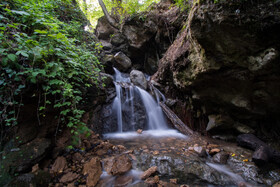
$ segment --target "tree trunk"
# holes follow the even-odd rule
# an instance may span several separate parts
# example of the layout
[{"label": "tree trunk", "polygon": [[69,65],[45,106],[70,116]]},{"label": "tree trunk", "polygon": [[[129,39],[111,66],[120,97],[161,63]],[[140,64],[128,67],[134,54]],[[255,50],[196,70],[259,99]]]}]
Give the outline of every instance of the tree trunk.
[{"label": "tree trunk", "polygon": [[169,107],[164,104],[165,103],[160,102],[160,105],[167,117],[172,123],[176,129],[177,129],[182,133],[186,135],[193,135],[194,133],[190,128],[181,121],[178,117]]},{"label": "tree trunk", "polygon": [[110,25],[115,28],[118,29],[118,25],[114,19],[110,16],[104,3],[102,0],[98,0],[99,4],[100,5],[105,16]]}]

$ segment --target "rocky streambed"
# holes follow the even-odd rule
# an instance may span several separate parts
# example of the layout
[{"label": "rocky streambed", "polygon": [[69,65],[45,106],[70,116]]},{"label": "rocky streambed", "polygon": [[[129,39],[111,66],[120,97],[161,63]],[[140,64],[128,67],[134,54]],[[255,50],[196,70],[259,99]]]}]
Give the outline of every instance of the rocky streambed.
[{"label": "rocky streambed", "polygon": [[[261,170],[251,161],[252,151],[239,147],[232,143],[227,143],[195,135],[191,137],[182,136],[168,137],[155,137],[148,135],[143,134],[129,138],[115,138],[110,140],[111,143],[125,146],[131,156],[134,170],[145,171],[150,168],[156,166],[157,169],[154,175],[153,179],[147,178],[144,183],[152,184],[151,183],[162,185],[163,181],[174,183],[171,185],[192,185],[206,186],[210,185],[219,186],[270,186],[280,180],[280,170],[272,167],[268,170]],[[172,184],[166,184],[162,186],[168,186]]]}]

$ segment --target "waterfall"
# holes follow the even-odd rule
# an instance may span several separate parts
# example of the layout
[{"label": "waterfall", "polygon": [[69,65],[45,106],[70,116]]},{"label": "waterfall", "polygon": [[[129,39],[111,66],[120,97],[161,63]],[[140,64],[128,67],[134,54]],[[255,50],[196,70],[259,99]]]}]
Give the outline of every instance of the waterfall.
[{"label": "waterfall", "polygon": [[153,90],[156,96],[156,100],[146,91],[132,84],[128,74],[124,74],[119,71],[114,67],[115,73],[114,78],[114,82],[116,90],[116,96],[113,102],[112,108],[115,114],[116,114],[118,127],[118,132],[131,131],[136,131],[135,124],[139,121],[136,121],[135,116],[135,102],[134,102],[136,95],[140,98],[146,114],[147,128],[149,130],[161,130],[168,129],[166,121],[164,115],[160,106],[159,105],[160,99],[165,100],[163,95],[160,91],[153,87]]},{"label": "waterfall", "polygon": [[156,103],[154,99],[149,93],[142,89],[138,87],[136,87],[139,92],[143,102],[146,112],[146,114],[148,118],[148,126],[150,130],[154,130],[161,129],[159,130],[166,129],[167,129],[167,124],[164,117],[162,110],[158,103]]}]

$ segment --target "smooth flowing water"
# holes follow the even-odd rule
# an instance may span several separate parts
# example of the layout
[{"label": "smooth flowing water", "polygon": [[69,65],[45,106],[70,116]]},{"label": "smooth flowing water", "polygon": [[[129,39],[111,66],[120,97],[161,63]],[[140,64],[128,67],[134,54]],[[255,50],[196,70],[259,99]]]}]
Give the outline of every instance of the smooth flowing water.
[{"label": "smooth flowing water", "polygon": [[[117,117],[118,129],[118,133],[122,133],[126,131],[135,131],[135,125],[136,121],[135,116],[135,108],[134,104],[135,96],[136,95],[141,98],[142,106],[144,107],[146,119],[147,128],[144,130],[167,130],[168,126],[165,117],[161,108],[159,104],[160,100],[165,100],[165,98],[160,91],[153,87],[153,90],[156,96],[156,100],[145,90],[133,85],[128,75],[120,72],[114,67],[115,73],[114,78],[114,82],[116,90],[116,96],[113,102],[113,110]],[[129,120],[124,121],[124,115]]]}]

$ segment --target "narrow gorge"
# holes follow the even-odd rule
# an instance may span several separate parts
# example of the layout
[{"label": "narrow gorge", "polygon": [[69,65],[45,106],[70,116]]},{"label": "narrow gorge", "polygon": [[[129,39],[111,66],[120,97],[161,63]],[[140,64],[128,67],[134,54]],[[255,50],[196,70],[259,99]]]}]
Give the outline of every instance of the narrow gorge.
[{"label": "narrow gorge", "polygon": [[[112,18],[119,21],[118,28],[109,22],[106,16],[99,18],[94,33],[83,31],[84,26],[89,24],[75,1],[53,8],[56,12],[67,11],[71,16],[71,7],[81,17],[73,19],[61,14],[60,21],[68,24],[76,21],[81,22],[79,34],[86,47],[76,51],[72,49],[74,45],[82,45],[82,41],[74,40],[72,45],[64,48],[75,52],[56,60],[66,64],[72,62],[74,57],[84,60],[93,54],[89,52],[82,57],[81,52],[92,48],[95,57],[91,61],[98,63],[91,66],[82,65],[88,72],[75,74],[69,69],[80,69],[76,62],[68,66],[50,65],[49,69],[54,67],[59,69],[50,71],[51,76],[46,78],[42,72],[35,75],[37,81],[29,84],[19,98],[24,101],[18,107],[18,124],[15,128],[1,127],[2,132],[7,132],[6,138],[1,139],[0,159],[1,165],[0,186],[13,186],[122,187],[142,187],[235,186],[242,187],[265,186],[280,187],[280,62],[280,0],[192,0],[184,1],[162,0],[158,3],[152,3],[146,11],[125,16],[121,21],[120,15],[111,14]],[[59,108],[46,105],[46,96],[39,86],[45,78],[52,81],[46,90],[63,85],[65,86],[50,97]],[[67,43],[64,37],[75,38],[78,32],[68,30],[66,25],[64,36],[58,34],[54,36],[41,30],[34,30],[35,34],[41,34],[39,41],[46,37],[54,38],[59,44]],[[54,53],[50,58],[41,50],[43,64],[53,63],[63,50],[56,47],[47,48]],[[63,81],[69,77],[69,82],[56,82],[50,78],[61,75]],[[1,7],[0,19],[6,20],[2,15],[8,17]],[[26,60],[22,54],[19,58],[25,67]],[[59,93],[63,93],[60,102],[56,102]],[[68,108],[70,98],[76,102]],[[64,114],[71,113],[70,118],[63,118]],[[65,74],[51,75],[66,70]],[[10,8],[7,2],[0,6]],[[78,128],[82,123],[88,128]],[[0,69],[7,72],[5,65]],[[14,13],[26,15],[22,11]],[[8,103],[6,109],[13,105]],[[76,117],[80,115],[81,123]],[[33,70],[41,66],[36,67],[33,63]],[[42,108],[44,102],[44,113]]]}]

